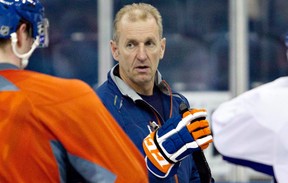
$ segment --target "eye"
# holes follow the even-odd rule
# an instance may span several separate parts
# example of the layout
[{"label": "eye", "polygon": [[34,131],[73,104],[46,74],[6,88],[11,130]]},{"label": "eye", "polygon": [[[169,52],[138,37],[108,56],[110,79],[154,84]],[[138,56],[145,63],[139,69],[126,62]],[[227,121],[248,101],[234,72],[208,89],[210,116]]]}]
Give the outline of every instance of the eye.
[{"label": "eye", "polygon": [[152,41],[148,41],[144,44],[149,47],[152,47],[156,44]]},{"label": "eye", "polygon": [[127,48],[131,49],[135,47],[135,43],[131,42],[128,42],[126,46]]}]

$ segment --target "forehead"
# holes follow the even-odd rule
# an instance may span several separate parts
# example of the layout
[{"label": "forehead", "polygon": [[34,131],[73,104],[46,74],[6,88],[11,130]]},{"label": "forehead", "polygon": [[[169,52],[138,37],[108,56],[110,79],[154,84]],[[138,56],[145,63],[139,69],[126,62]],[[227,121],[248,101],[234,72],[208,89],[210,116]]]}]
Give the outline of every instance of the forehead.
[{"label": "forehead", "polygon": [[129,38],[134,39],[144,38],[147,37],[156,39],[160,38],[159,32],[159,28],[157,24],[155,19],[151,16],[146,17],[148,18],[142,19],[138,19],[136,20],[131,18],[127,16],[123,16],[123,17],[119,23],[119,38],[129,39]]}]

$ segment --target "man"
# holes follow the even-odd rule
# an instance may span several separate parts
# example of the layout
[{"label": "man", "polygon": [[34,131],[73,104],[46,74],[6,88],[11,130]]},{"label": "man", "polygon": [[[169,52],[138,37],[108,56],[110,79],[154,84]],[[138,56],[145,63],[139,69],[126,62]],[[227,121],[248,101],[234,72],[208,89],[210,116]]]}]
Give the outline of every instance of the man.
[{"label": "man", "polygon": [[[150,182],[200,182],[199,174],[191,154],[196,151],[207,148],[212,139],[210,133],[208,121],[205,119],[206,115],[206,111],[189,111],[187,114],[192,117],[191,119],[187,119],[184,114],[182,117],[179,113],[180,103],[189,106],[187,99],[183,96],[177,93],[173,92],[165,81],[161,79],[161,73],[157,70],[160,59],[164,56],[166,41],[162,36],[162,19],[160,14],[156,8],[148,4],[140,3],[134,4],[124,6],[116,15],[114,22],[114,30],[113,39],[110,43],[112,54],[118,64],[114,66],[108,74],[108,80],[96,90],[105,105],[113,115],[124,130],[136,145],[143,155],[147,155],[146,162],[149,173]],[[196,121],[195,125],[193,129],[185,125],[181,126],[183,121],[191,123],[192,118]],[[204,143],[195,143],[199,137],[203,142]],[[202,133],[198,138],[197,133]],[[184,107],[182,110],[189,107]]]},{"label": "man", "polygon": [[11,0],[0,0],[0,7],[0,136],[0,182],[72,182],[76,181],[95,182],[148,182],[143,158],[135,146],[117,124],[90,87],[81,81],[62,79],[30,71],[20,70],[27,65],[29,57],[37,46],[47,46],[47,32],[48,20],[44,18],[44,9],[38,0],[17,1]]},{"label": "man", "polygon": [[[288,123],[288,115],[287,111],[288,105],[288,76],[282,77],[246,92],[220,105],[212,115],[213,131],[215,141],[215,145],[217,149],[227,161],[235,164],[249,167],[255,170],[272,176],[280,183],[286,183],[288,179],[288,143],[287,139]],[[286,46],[288,46],[288,37],[286,37]]]}]

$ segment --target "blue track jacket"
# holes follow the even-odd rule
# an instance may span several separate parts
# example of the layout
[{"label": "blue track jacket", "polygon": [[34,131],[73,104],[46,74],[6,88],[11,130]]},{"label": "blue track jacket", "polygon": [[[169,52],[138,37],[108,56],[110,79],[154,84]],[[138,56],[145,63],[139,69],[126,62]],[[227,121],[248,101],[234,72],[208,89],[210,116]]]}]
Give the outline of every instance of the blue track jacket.
[{"label": "blue track jacket", "polygon": [[[162,92],[161,96],[164,108],[164,116],[160,116],[158,112],[150,105],[146,102],[132,89],[119,78],[115,73],[118,72],[119,67],[117,63],[108,74],[108,80],[96,89],[98,95],[104,104],[114,117],[116,120],[136,145],[143,155],[145,155],[142,145],[143,139],[150,133],[149,128],[149,122],[154,121],[163,124],[169,117],[179,114],[179,106],[181,102],[185,102],[189,106],[187,99],[182,94],[171,92],[171,90],[167,83],[161,78],[161,74],[157,71],[155,79],[155,84]],[[183,160],[177,172],[179,183],[200,183],[200,180],[198,172],[191,155]],[[173,177],[162,179],[157,178],[150,173],[149,177],[149,181],[158,183],[162,182],[169,183],[176,182],[177,178]],[[172,105],[170,104],[172,99]]]}]

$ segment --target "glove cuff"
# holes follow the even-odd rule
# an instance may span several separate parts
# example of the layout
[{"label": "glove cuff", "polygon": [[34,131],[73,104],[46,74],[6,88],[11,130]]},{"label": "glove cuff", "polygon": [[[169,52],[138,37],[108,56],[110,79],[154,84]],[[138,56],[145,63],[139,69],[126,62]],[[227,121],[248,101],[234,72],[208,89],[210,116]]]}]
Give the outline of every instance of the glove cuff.
[{"label": "glove cuff", "polygon": [[149,170],[150,170],[148,165],[147,162],[149,162],[160,171],[165,175],[168,171],[169,172],[174,164],[174,162],[173,162],[167,158],[165,154],[158,149],[161,149],[158,144],[155,140],[156,131],[148,135],[143,141],[143,146],[146,156],[146,160],[148,157],[149,161],[146,161],[146,164]]},{"label": "glove cuff", "polygon": [[171,165],[169,169],[168,168],[167,172],[163,172],[161,171],[156,167],[155,166],[149,159],[146,155],[145,160],[147,168],[151,174],[152,173],[155,176],[159,178],[165,178],[170,177],[176,174],[180,163],[173,164],[169,164]]}]

